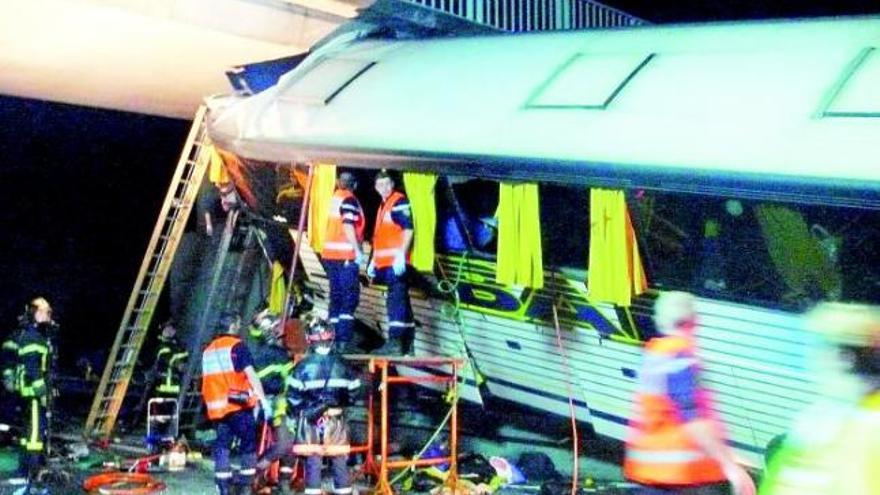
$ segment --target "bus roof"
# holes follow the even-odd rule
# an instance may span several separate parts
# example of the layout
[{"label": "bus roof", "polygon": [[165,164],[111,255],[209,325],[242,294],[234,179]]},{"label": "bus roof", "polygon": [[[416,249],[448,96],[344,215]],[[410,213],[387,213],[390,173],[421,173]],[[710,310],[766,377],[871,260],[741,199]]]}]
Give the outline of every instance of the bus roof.
[{"label": "bus roof", "polygon": [[613,187],[635,187],[880,207],[880,17],[796,20],[639,27],[620,29],[410,40],[365,39],[325,45],[268,91],[243,100],[214,102],[209,130],[220,147],[244,157],[272,161],[329,161],[346,165],[427,169],[446,173],[517,179],[561,181]]}]

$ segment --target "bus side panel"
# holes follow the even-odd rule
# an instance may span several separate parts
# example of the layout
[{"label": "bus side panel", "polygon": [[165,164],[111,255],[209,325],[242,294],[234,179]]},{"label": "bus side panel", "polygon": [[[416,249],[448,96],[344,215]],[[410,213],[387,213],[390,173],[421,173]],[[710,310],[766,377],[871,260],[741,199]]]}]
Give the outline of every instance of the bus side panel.
[{"label": "bus side panel", "polygon": [[[418,323],[415,346],[417,355],[465,355],[462,334],[493,395],[534,408],[562,416],[569,416],[567,381],[571,380],[577,419],[591,423],[597,433],[621,440],[625,439],[641,356],[641,346],[631,333],[624,333],[613,307],[587,304],[582,282],[565,279],[561,274],[548,271],[546,288],[536,293],[494,284],[494,263],[481,261],[470,266],[458,284],[463,332],[459,330],[450,313],[451,302],[412,291],[413,309]],[[704,382],[713,392],[717,411],[728,429],[730,443],[744,460],[755,466],[762,465],[764,447],[774,436],[784,432],[795,413],[809,403],[811,386],[805,370],[806,337],[799,329],[799,316],[791,313],[704,299],[698,300],[701,325],[697,335],[705,368]],[[387,334],[384,293],[379,287],[364,287],[356,317]],[[559,313],[562,339],[568,358],[568,373],[557,347],[555,329],[546,307],[553,292],[564,295]],[[309,279],[328,295],[328,282],[316,254],[306,246],[301,255]],[[462,399],[480,401],[472,369],[462,370]],[[408,369],[403,372],[414,375],[448,373],[440,369]],[[318,299],[315,306],[326,313],[326,299]]]}]

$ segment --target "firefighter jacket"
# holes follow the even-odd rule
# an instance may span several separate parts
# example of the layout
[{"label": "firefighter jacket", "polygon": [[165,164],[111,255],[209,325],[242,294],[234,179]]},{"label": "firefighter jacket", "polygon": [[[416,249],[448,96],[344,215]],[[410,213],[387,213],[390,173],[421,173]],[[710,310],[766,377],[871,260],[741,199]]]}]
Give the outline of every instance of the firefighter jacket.
[{"label": "firefighter jacket", "polygon": [[253,393],[250,383],[244,371],[236,371],[232,355],[233,347],[241,343],[240,338],[230,335],[223,335],[213,340],[202,354],[202,395],[205,402],[208,416],[210,420],[219,420],[231,413],[254,408],[257,402],[257,398]]},{"label": "firefighter jacket", "polygon": [[323,355],[314,352],[309,354],[296,365],[287,380],[287,398],[292,410],[297,411],[321,405],[331,408],[343,408],[349,405],[353,394],[360,386],[360,380],[354,376],[349,368],[339,355],[333,352]]},{"label": "firefighter jacket", "polygon": [[286,350],[278,346],[264,342],[258,342],[252,352],[256,372],[266,394],[272,403],[273,410],[272,414],[273,424],[280,425],[287,412],[287,403],[285,397],[286,381],[293,368],[293,362]]},{"label": "firefighter jacket", "polygon": [[335,456],[348,454],[350,450],[349,432],[343,409],[351,402],[353,393],[360,387],[360,380],[354,377],[349,368],[339,355],[332,352],[326,355],[311,353],[296,365],[288,381],[287,397],[292,409],[298,413],[290,416],[287,424],[296,431],[296,443],[292,451],[298,455],[320,455]]},{"label": "firefighter jacket", "polygon": [[[655,486],[689,486],[713,483],[725,480],[720,464],[695,444],[684,429],[684,424],[688,419],[687,415],[703,418],[710,416],[707,394],[696,381],[699,371],[699,364],[694,354],[692,341],[682,337],[669,336],[652,339],[646,344],[644,361],[639,378],[639,384],[636,395],[636,414],[631,424],[631,433],[627,441],[624,474],[628,479],[644,485]],[[693,407],[683,412],[679,402],[673,399],[672,393],[686,396]]]},{"label": "firefighter jacket", "polygon": [[[410,206],[404,195],[397,191],[393,191],[378,210],[374,229],[373,242],[373,261],[377,269],[391,267],[398,252],[404,249],[404,229],[393,220],[392,214],[397,211],[405,211],[409,213]],[[406,255],[406,262],[410,263],[410,254],[409,251]]]},{"label": "firefighter jacket", "polygon": [[181,372],[186,363],[189,353],[181,348],[176,339],[160,339],[160,346],[157,352],[154,366],[159,382],[157,392],[167,395],[177,395],[179,391]]},{"label": "firefighter jacket", "polygon": [[770,458],[758,492],[762,495],[864,495],[880,493],[880,392],[875,392],[859,404],[845,404],[835,403],[815,404],[799,415],[787,436],[779,452]]},{"label": "firefighter jacket", "polygon": [[5,381],[11,383],[15,391],[23,398],[41,398],[46,396],[48,376],[50,371],[51,345],[48,336],[49,324],[28,323],[18,330],[13,338],[3,343],[4,365],[3,375]]},{"label": "firefighter jacket", "polygon": [[294,366],[286,350],[278,346],[263,342],[259,342],[253,347],[252,352],[255,369],[263,387],[265,393],[270,396],[275,396],[283,392],[287,377]]},{"label": "firefighter jacket", "polygon": [[356,238],[359,244],[363,239],[365,221],[360,204],[352,192],[344,189],[337,189],[332,198],[329,212],[325,239],[321,253],[322,260],[353,260],[357,257],[355,251],[345,234],[344,225],[348,223],[354,226]]}]

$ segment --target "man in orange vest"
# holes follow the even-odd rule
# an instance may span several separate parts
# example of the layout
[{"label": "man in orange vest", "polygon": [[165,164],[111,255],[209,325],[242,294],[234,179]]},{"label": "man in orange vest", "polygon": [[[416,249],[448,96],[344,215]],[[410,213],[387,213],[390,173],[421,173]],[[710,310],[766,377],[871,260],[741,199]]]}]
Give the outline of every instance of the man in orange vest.
[{"label": "man in orange vest", "polygon": [[325,239],[321,256],[330,284],[329,321],[335,328],[336,338],[335,345],[339,353],[343,353],[349,350],[354,328],[354,314],[359,302],[360,288],[358,278],[359,268],[365,262],[361,247],[365,223],[363,212],[360,203],[353,193],[357,186],[354,175],[348,172],[341,172],[338,177],[336,183],[337,188],[331,201]]},{"label": "man in orange vest", "polygon": [[[240,319],[237,315],[225,314],[220,319],[221,334],[210,343],[202,354],[202,393],[208,417],[215,425],[216,439],[213,448],[215,479],[220,495],[243,495],[252,484],[255,472],[257,450],[256,437],[255,409],[259,403],[266,417],[271,417],[271,407],[255,371],[249,351],[238,335],[240,328]],[[235,439],[239,440],[240,469],[235,477],[230,464],[231,447]]]},{"label": "man in orange vest", "polygon": [[655,304],[655,325],[662,336],[652,339],[646,344],[636,397],[636,412],[630,424],[630,435],[626,444],[624,476],[642,486],[640,494],[718,494],[755,495],[755,485],[745,470],[735,462],[732,452],[725,443],[720,422],[713,414],[708,392],[699,385],[700,364],[695,354],[695,333],[697,322],[693,296],[683,292],[667,292],[660,295]]},{"label": "man in orange vest", "polygon": [[384,168],[375,178],[375,188],[383,200],[378,211],[372,240],[373,244],[372,259],[367,271],[369,276],[387,285],[386,303],[389,329],[389,338],[385,345],[375,352],[381,354],[409,354],[414,335],[415,324],[409,298],[407,278],[407,266],[410,261],[410,251],[413,239],[413,221],[409,202],[405,195],[395,189],[395,181]]}]

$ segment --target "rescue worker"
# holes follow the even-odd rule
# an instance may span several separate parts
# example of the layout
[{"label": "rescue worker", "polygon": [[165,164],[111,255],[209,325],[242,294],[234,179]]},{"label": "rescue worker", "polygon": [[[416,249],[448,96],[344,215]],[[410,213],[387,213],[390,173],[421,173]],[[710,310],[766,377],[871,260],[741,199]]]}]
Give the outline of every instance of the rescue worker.
[{"label": "rescue worker", "polygon": [[335,494],[352,494],[352,485],[346,461],[350,452],[350,442],[348,425],[343,409],[351,403],[354,393],[360,386],[360,381],[333,348],[334,331],[327,321],[314,316],[307,325],[307,337],[311,350],[294,368],[287,382],[287,397],[292,414],[288,420],[288,430],[295,433],[295,441],[279,442],[267,458],[260,462],[264,465],[292,450],[295,454],[305,456],[305,495],[317,495],[322,493],[321,480],[322,457],[330,457]]},{"label": "rescue worker", "polygon": [[162,324],[162,329],[158,339],[158,346],[153,364],[147,376],[145,389],[135,410],[135,416],[132,420],[132,425],[136,424],[145,408],[148,401],[154,394],[160,396],[177,398],[179,391],[179,386],[182,372],[189,354],[177,340],[177,329],[170,320]]},{"label": "rescue worker", "polygon": [[178,397],[182,373],[186,365],[189,352],[185,350],[177,338],[177,330],[172,321],[168,321],[163,326],[159,339],[159,346],[153,368],[158,382],[156,389],[157,394],[164,397]]},{"label": "rescue worker", "polygon": [[646,343],[636,396],[636,410],[630,425],[630,435],[626,443],[624,475],[641,486],[638,494],[720,494],[753,495],[756,487],[748,474],[735,460],[724,440],[720,421],[714,417],[708,391],[700,386],[700,364],[695,352],[695,334],[697,322],[693,296],[683,292],[667,292],[660,295],[655,304],[655,325],[661,335]]},{"label": "rescue worker", "polygon": [[821,303],[806,315],[806,327],[817,336],[810,361],[817,378],[818,397],[816,402],[799,415],[778,452],[770,458],[760,491],[762,495],[871,495],[880,493],[880,384],[880,307],[838,303]]},{"label": "rescue worker", "polygon": [[[215,426],[216,438],[213,450],[215,482],[221,495],[242,495],[252,484],[256,469],[256,437],[255,408],[259,406],[264,411],[271,411],[271,407],[257,376],[250,353],[239,337],[240,319],[237,315],[225,314],[220,319],[221,333],[207,346],[202,356],[202,395],[206,405],[207,416]],[[240,469],[234,477],[230,462],[231,448],[235,440],[239,441]]]},{"label": "rescue worker", "polygon": [[250,341],[255,370],[265,393],[273,405],[273,410],[276,414],[279,409],[275,400],[284,390],[286,379],[293,367],[293,362],[283,342],[283,330],[280,325],[281,319],[267,310],[263,310],[256,314],[253,319],[249,331]]},{"label": "rescue worker", "polygon": [[[257,375],[272,406],[272,410],[266,418],[271,428],[276,442],[285,437],[285,428],[283,424],[287,409],[285,396],[286,380],[293,368],[293,360],[284,343],[283,329],[281,325],[281,318],[266,309],[257,313],[252,320],[249,333]],[[280,479],[289,479],[293,474],[293,459],[287,456],[279,469]],[[277,480],[267,480],[274,484]]]},{"label": "rescue worker", "polygon": [[377,215],[372,239],[373,245],[372,258],[367,271],[369,277],[387,285],[386,301],[388,322],[388,341],[375,353],[390,355],[410,354],[414,335],[415,325],[408,292],[407,271],[413,239],[413,221],[409,202],[405,195],[395,189],[395,182],[387,171],[381,170],[375,178],[375,188],[382,200]]},{"label": "rescue worker", "polygon": [[3,372],[5,385],[11,392],[16,392],[21,401],[27,423],[25,433],[19,440],[20,449],[17,474],[7,482],[13,485],[30,485],[45,462],[44,454],[46,446],[50,412],[47,407],[50,400],[51,366],[54,351],[51,340],[50,334],[57,326],[52,319],[52,309],[46,298],[38,297],[28,303],[24,314],[20,319],[21,326],[12,339],[4,342],[3,348],[6,354],[15,357],[12,362],[4,363],[8,366]]},{"label": "rescue worker", "polygon": [[358,277],[360,267],[366,262],[361,247],[365,224],[365,220],[360,203],[353,193],[357,186],[354,175],[348,172],[341,172],[337,178],[335,191],[330,204],[326,234],[321,257],[330,282],[329,320],[336,330],[336,345],[340,353],[348,352],[354,329],[354,314],[359,302],[360,288]]},{"label": "rescue worker", "polygon": [[[172,321],[169,320],[162,324],[162,329],[158,339],[158,347],[153,364],[148,373],[144,389],[128,423],[129,428],[137,426],[142,418],[150,399],[155,397],[176,400],[179,393],[181,379],[189,354],[177,340],[177,330]],[[169,431],[153,431],[147,441],[149,448],[152,453],[158,452],[160,444],[164,439],[170,438]]]}]

